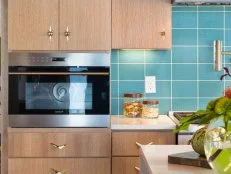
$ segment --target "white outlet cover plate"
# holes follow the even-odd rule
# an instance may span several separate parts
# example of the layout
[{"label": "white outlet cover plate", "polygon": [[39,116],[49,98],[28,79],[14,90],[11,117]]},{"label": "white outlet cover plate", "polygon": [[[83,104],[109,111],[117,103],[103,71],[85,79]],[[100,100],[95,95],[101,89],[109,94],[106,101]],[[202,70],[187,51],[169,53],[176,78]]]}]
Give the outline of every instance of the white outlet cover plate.
[{"label": "white outlet cover plate", "polygon": [[145,93],[156,93],[156,76],[145,76]]}]

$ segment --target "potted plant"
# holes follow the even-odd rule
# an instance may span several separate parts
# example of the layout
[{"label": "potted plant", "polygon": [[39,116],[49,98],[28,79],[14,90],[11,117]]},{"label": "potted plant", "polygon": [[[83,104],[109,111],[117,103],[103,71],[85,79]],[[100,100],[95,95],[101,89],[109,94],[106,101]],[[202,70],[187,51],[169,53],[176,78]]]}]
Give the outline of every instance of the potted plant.
[{"label": "potted plant", "polygon": [[[194,136],[196,140],[200,140],[199,142],[203,143],[206,157],[210,165],[217,173],[221,174],[225,173],[230,174],[231,172],[231,113],[231,88],[226,88],[223,96],[216,99],[210,101],[207,106],[205,110],[199,110],[193,114],[181,120],[179,125],[175,130],[176,133],[182,130],[187,130],[190,124],[197,120],[201,125],[207,125],[206,128],[202,128],[202,129],[196,132]],[[222,80],[227,76],[231,77],[228,68],[224,67],[225,74],[220,77],[220,80]],[[197,147],[201,143],[195,143],[193,138],[192,141],[192,145],[195,150],[201,152],[201,148]]]}]

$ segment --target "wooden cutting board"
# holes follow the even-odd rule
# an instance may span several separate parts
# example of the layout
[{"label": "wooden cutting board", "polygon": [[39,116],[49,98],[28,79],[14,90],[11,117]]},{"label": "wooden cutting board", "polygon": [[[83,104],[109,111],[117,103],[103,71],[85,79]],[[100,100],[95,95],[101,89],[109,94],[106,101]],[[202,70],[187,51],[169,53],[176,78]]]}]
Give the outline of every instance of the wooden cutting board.
[{"label": "wooden cutting board", "polygon": [[208,163],[205,157],[201,156],[197,153],[193,151],[191,152],[187,152],[183,153],[173,154],[168,156],[168,162],[173,164],[177,164],[184,165],[200,167],[205,168],[211,169],[211,168]]}]

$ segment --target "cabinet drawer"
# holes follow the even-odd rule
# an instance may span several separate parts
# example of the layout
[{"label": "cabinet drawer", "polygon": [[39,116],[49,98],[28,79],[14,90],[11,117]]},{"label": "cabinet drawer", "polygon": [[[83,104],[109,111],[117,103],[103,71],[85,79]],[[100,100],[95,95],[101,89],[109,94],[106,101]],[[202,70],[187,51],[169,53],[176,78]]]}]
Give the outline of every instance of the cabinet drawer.
[{"label": "cabinet drawer", "polygon": [[111,149],[111,135],[109,131],[107,132],[90,132],[68,133],[8,133],[8,145],[9,143],[8,153],[9,157],[110,157]]},{"label": "cabinet drawer", "polygon": [[65,158],[67,159],[59,158],[48,159],[34,158],[12,158],[8,160],[8,173],[11,174],[52,174],[64,171],[69,174],[77,174],[75,173],[84,174],[110,174],[110,158],[83,158],[77,159],[71,158],[73,159]]},{"label": "cabinet drawer", "polygon": [[138,174],[139,172],[139,158],[137,157],[113,157],[112,160],[112,174]]},{"label": "cabinet drawer", "polygon": [[164,132],[113,132],[112,135],[112,156],[139,156],[139,144],[145,145],[150,143],[155,144],[175,144],[175,136],[171,131],[167,132],[168,131]]}]

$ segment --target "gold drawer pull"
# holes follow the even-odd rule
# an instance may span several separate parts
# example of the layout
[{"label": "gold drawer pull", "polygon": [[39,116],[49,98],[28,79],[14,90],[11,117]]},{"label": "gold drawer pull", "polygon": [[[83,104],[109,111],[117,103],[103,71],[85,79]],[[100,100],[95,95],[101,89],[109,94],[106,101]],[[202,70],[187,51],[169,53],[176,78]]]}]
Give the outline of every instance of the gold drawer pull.
[{"label": "gold drawer pull", "polygon": [[165,31],[161,31],[163,32],[160,32],[160,34],[162,38],[162,40],[165,40],[166,36],[166,32]]},{"label": "gold drawer pull", "polygon": [[140,168],[139,167],[135,167],[136,170],[139,171],[140,171]]},{"label": "gold drawer pull", "polygon": [[[139,147],[143,146],[143,145],[137,142],[136,141],[136,145]],[[155,143],[151,142],[146,145],[151,145]]]},{"label": "gold drawer pull", "polygon": [[53,143],[51,143],[52,146],[58,148],[60,150],[64,149],[66,146],[66,144],[62,145],[57,145]]},{"label": "gold drawer pull", "polygon": [[51,40],[54,34],[54,32],[51,26],[50,27],[47,33],[47,34],[51,42]]},{"label": "gold drawer pull", "polygon": [[60,171],[62,170],[56,170],[58,169],[51,168],[55,174],[64,174],[69,170],[64,170]]}]

